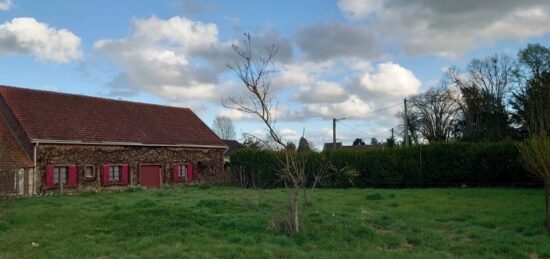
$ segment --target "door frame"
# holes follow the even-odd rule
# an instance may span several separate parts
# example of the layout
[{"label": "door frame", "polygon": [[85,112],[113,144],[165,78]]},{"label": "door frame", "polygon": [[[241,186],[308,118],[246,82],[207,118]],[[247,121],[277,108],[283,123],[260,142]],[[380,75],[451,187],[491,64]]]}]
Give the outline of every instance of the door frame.
[{"label": "door frame", "polygon": [[138,174],[139,185],[143,187],[141,184],[141,180],[142,166],[158,166],[160,167],[159,176],[160,180],[160,184],[159,188],[162,188],[163,186],[163,179],[164,165],[160,163],[140,163],[138,164],[139,168],[138,167],[139,176]]}]

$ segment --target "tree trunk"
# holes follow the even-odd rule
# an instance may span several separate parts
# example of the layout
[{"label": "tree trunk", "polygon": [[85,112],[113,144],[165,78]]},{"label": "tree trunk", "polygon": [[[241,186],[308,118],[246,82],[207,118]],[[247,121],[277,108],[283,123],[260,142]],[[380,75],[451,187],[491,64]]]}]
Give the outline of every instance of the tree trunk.
[{"label": "tree trunk", "polygon": [[294,231],[295,233],[299,233],[299,224],[298,205],[298,191],[299,191],[297,187],[295,187],[292,192],[292,216],[294,227]]}]

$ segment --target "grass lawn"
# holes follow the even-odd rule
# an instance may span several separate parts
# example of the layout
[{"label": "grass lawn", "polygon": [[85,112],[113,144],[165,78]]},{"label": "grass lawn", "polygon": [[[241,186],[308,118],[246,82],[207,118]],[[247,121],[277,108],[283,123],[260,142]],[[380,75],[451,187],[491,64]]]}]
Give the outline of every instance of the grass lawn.
[{"label": "grass lawn", "polygon": [[[550,237],[545,232],[543,224],[543,191],[532,189],[361,189],[317,190],[308,193],[312,205],[305,211],[302,233],[292,236],[271,233],[267,229],[269,217],[282,210],[286,197],[284,190],[248,190],[205,186],[172,189],[111,193],[85,193],[80,195],[59,197],[40,197],[18,200],[0,219],[0,258],[59,257],[102,257],[125,258],[150,257],[220,257],[224,258],[247,257],[289,258],[310,257],[314,258],[417,257],[421,258],[468,257],[550,258]],[[32,247],[32,241],[40,245]]]}]

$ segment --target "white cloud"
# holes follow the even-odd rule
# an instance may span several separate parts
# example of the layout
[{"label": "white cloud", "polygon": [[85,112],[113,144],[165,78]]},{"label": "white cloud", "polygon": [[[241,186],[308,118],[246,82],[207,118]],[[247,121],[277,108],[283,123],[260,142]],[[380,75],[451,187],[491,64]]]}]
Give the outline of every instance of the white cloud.
[{"label": "white cloud", "polygon": [[342,117],[352,117],[356,119],[364,117],[372,110],[369,104],[356,95],[351,95],[345,100],[341,102],[328,104],[309,104],[305,106],[309,114],[319,117],[327,119],[327,118]]},{"label": "white cloud", "polygon": [[29,17],[24,17],[20,18],[15,18],[9,22],[0,25],[0,55],[13,54],[29,54],[34,56],[40,60],[51,61],[62,63],[66,63],[72,60],[76,60],[82,58],[82,53],[80,49],[80,45],[81,39],[73,33],[65,29],[55,29],[44,23],[39,22],[33,18]]},{"label": "white cloud", "polygon": [[340,0],[337,4],[340,9],[350,18],[356,20],[360,19],[364,19],[374,12],[380,9],[382,2],[379,0],[373,0],[369,1],[361,0]]},{"label": "white cloud", "polygon": [[297,132],[289,128],[284,128],[279,131],[279,132],[281,136],[284,141],[291,141],[296,142],[299,138]]},{"label": "white cloud", "polygon": [[399,65],[394,63],[389,62],[380,64],[377,66],[377,70],[372,73],[366,72],[361,78],[361,86],[370,91],[377,93],[381,93],[389,95],[406,96],[418,93],[421,83],[410,70],[406,69]]},{"label": "white cloud", "polygon": [[177,85],[172,85],[160,86],[159,92],[159,96],[160,96],[168,100],[172,99],[177,100],[184,98],[195,99],[211,99],[214,95],[216,86],[212,84],[194,84],[186,87],[182,87]]},{"label": "white cloud", "polygon": [[110,84],[113,93],[130,93],[144,91],[161,97],[170,101],[177,99],[189,100],[193,99],[206,100],[214,100],[218,81],[218,74],[225,68],[218,64],[219,60],[228,60],[224,56],[231,52],[229,43],[221,43],[218,39],[218,29],[215,24],[200,22],[177,16],[165,20],[153,16],[147,19],[135,19],[129,36],[119,39],[106,39],[95,42],[94,49],[104,54],[120,68],[121,72]]},{"label": "white cloud", "polygon": [[6,11],[10,9],[13,5],[12,1],[10,0],[2,0],[4,1],[0,1],[0,11]]},{"label": "white cloud", "polygon": [[[94,49],[98,52],[103,54],[114,63],[120,72],[114,77],[109,84],[111,95],[131,95],[141,92],[145,92],[160,97],[169,102],[186,103],[184,102],[200,101],[218,104],[223,97],[234,96],[242,97],[246,96],[239,84],[231,81],[220,82],[219,77],[228,70],[226,65],[237,58],[231,46],[238,41],[231,40],[224,42],[220,41],[218,26],[213,23],[207,23],[177,16],[166,19],[162,19],[154,16],[146,19],[137,19],[133,20],[130,32],[124,37],[116,39],[103,39],[95,42]],[[289,41],[272,28],[258,33],[253,37],[253,41],[259,47],[275,41],[279,47],[279,53],[277,61],[290,59],[292,52]]]},{"label": "white cloud", "polygon": [[292,63],[281,64],[277,69],[278,72],[274,74],[272,82],[275,87],[280,88],[286,88],[296,86],[303,86],[311,84],[319,77],[325,74],[330,70],[333,69],[334,64],[332,61],[316,62],[302,61],[298,61],[300,62]]},{"label": "white cloud", "polygon": [[250,115],[241,111],[233,109],[230,109],[224,108],[220,110],[219,109],[218,116],[224,116],[229,118],[234,121],[241,121],[246,119],[250,119]]},{"label": "white cloud", "polygon": [[204,23],[199,21],[195,21],[182,17],[177,16],[164,20],[154,16],[144,20],[138,19],[134,21],[132,38],[144,41],[150,43],[157,43],[160,41],[165,41],[168,43],[175,44],[187,50],[191,50],[199,48],[203,48],[217,43],[218,39],[218,29],[216,25],[211,23]]},{"label": "white cloud", "polygon": [[322,80],[318,80],[312,86],[305,86],[301,87],[299,92],[296,95],[296,99],[303,103],[319,103],[334,102],[343,101],[346,97],[347,94],[345,89],[338,83],[334,82],[330,82]]}]

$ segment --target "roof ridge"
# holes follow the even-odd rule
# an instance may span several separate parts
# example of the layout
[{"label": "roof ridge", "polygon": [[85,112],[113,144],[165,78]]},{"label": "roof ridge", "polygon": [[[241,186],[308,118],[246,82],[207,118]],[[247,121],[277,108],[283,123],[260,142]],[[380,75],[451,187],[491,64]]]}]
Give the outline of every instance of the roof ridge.
[{"label": "roof ridge", "polygon": [[45,90],[30,88],[16,86],[4,85],[0,85],[0,89],[5,88],[10,89],[39,92],[54,94],[60,95],[80,97],[86,98],[103,100],[107,101],[127,103],[133,104],[150,106],[165,107],[180,109],[190,110],[190,107],[182,107],[170,105],[166,105],[150,103],[135,101],[115,99],[104,97],[81,94],[62,92],[50,90]]}]

